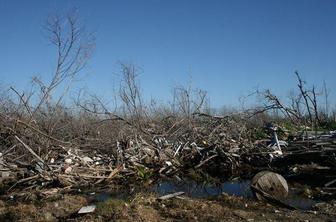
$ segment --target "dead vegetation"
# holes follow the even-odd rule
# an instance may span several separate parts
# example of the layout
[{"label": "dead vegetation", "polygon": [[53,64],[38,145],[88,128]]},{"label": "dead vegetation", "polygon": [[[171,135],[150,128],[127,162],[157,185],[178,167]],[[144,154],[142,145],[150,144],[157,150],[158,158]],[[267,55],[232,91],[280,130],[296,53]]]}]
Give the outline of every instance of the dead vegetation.
[{"label": "dead vegetation", "polygon": [[[332,127],[335,117],[327,112],[322,114],[319,108],[316,88],[306,89],[304,82],[297,72],[299,94],[293,97],[290,105],[282,101],[269,90],[259,93],[263,98],[264,103],[262,107],[229,115],[217,115],[210,112],[208,98],[205,91],[188,87],[177,87],[174,91],[171,107],[160,107],[146,104],[142,98],[136,67],[131,64],[121,64],[122,81],[119,91],[121,106],[112,109],[96,96],[84,97],[79,96],[74,105],[66,105],[65,99],[73,81],[80,75],[80,71],[86,66],[94,45],[93,38],[80,27],[77,18],[74,14],[69,14],[63,21],[60,16],[49,19],[46,28],[51,35],[50,40],[56,47],[56,67],[50,82],[43,82],[40,78],[34,77],[33,82],[38,89],[29,93],[21,93],[12,86],[9,92],[2,95],[0,103],[0,146],[1,195],[5,198],[15,197],[30,200],[32,195],[46,196],[57,193],[68,193],[79,188],[93,186],[98,187],[130,182],[148,184],[160,178],[174,178],[180,180],[187,176],[203,180],[213,177],[222,179],[234,176],[249,177],[261,170],[271,169],[289,176],[301,176],[324,175],[322,182],[327,184],[320,189],[331,197],[335,196],[334,187],[336,159],[335,132],[317,132],[328,124]],[[190,217],[179,210],[174,211],[160,206],[160,213],[176,218],[187,216],[191,221],[200,216],[192,209],[194,216]],[[277,134],[257,124],[265,125],[269,121],[276,122],[280,129]],[[157,219],[157,209],[148,209],[148,214]],[[271,111],[281,111],[279,115],[272,115]],[[141,212],[147,209],[136,209]]]}]

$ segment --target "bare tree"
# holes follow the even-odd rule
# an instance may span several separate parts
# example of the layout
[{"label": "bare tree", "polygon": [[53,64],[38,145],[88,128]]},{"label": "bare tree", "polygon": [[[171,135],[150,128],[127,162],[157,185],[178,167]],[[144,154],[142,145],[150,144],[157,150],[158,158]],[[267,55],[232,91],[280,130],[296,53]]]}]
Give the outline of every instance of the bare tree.
[{"label": "bare tree", "polygon": [[306,124],[307,123],[311,126],[317,129],[317,127],[322,125],[319,109],[318,102],[318,97],[322,93],[318,93],[315,86],[309,89],[306,88],[305,83],[297,71],[295,71],[298,83],[299,93],[297,94],[292,90],[289,95],[290,103],[288,104],[282,101],[274,94],[270,90],[258,91],[255,94],[261,97],[264,104],[256,110],[254,108],[252,115],[253,116],[257,114],[269,111],[279,110],[288,118],[294,123],[298,122]]},{"label": "bare tree", "polygon": [[85,27],[80,25],[76,12],[71,12],[63,16],[55,15],[48,18],[45,25],[45,30],[47,31],[49,40],[56,48],[56,62],[55,69],[50,82],[45,84],[40,78],[36,77],[33,78],[33,82],[39,86],[41,93],[41,97],[33,112],[33,114],[40,110],[41,107],[45,104],[50,105],[53,90],[61,84],[65,82],[65,86],[63,92],[56,102],[56,106],[61,102],[65,94],[66,94],[75,78],[86,65],[90,58],[95,45],[94,40],[95,40],[93,35],[86,32]]},{"label": "bare tree", "polygon": [[309,96],[307,90],[305,90],[304,85],[305,83],[301,78],[298,72],[299,71],[295,71],[295,75],[297,76],[298,82],[298,87],[304,100],[307,112],[308,112],[308,116],[311,124],[313,123],[313,117],[311,111],[311,107],[310,109],[308,98]]},{"label": "bare tree", "polygon": [[132,64],[121,64],[122,81],[120,87],[119,91],[120,97],[123,102],[125,106],[124,108],[127,109],[127,113],[129,114],[132,119],[138,123],[139,123],[140,119],[146,115],[145,110],[143,106],[143,99],[141,93],[140,84],[137,80],[137,71],[136,67]]},{"label": "bare tree", "polygon": [[295,73],[297,77],[298,81],[298,86],[300,90],[302,97],[304,100],[306,108],[311,125],[315,125],[313,126],[316,127],[319,125],[321,125],[320,117],[319,116],[318,105],[317,94],[315,86],[314,86],[309,90],[304,87],[305,83],[301,78],[298,72],[296,71]]},{"label": "bare tree", "polygon": [[325,112],[325,118],[328,119],[329,115],[329,93],[330,93],[328,89],[327,88],[326,82],[324,79],[323,84],[323,91],[325,102],[325,109],[324,114]]},{"label": "bare tree", "polygon": [[253,115],[271,110],[279,110],[294,123],[298,120],[300,119],[297,110],[293,109],[294,108],[289,107],[285,104],[274,94],[269,90],[265,90],[261,92],[259,92],[256,94],[264,99],[264,103],[262,107],[257,108],[257,111],[254,112]]},{"label": "bare tree", "polygon": [[302,95],[300,94],[296,94],[294,90],[291,90],[289,93],[290,106],[292,110],[295,110],[299,118],[301,119],[302,117],[301,105],[302,101]]},{"label": "bare tree", "polygon": [[187,116],[187,117],[191,117],[193,113],[199,113],[203,112],[203,109],[206,108],[207,103],[209,103],[209,100],[207,96],[207,92],[203,90],[199,89],[192,89],[191,86],[187,87],[182,86],[178,87],[175,87],[173,93],[173,107],[178,110],[181,114]]}]

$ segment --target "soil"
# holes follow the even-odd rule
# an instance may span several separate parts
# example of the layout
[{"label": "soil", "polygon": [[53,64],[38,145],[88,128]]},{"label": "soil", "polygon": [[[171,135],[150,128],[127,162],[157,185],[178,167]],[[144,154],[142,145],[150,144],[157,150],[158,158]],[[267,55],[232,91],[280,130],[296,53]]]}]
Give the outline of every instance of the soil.
[{"label": "soil", "polygon": [[[237,197],[224,194],[211,198],[192,198],[183,196],[173,198],[166,200],[157,200],[158,195],[153,193],[139,193],[127,200],[111,198],[101,202],[92,203],[92,198],[82,195],[70,195],[72,194],[59,195],[53,198],[48,197],[41,200],[19,201],[0,201],[0,221],[107,221],[147,221],[151,222],[158,221],[336,221],[336,201],[325,203],[320,203],[311,210],[307,211],[295,210],[289,210],[284,208],[273,206],[265,202],[251,200],[241,197]],[[80,215],[77,213],[80,208],[90,204],[96,204],[96,210],[92,213]]]}]

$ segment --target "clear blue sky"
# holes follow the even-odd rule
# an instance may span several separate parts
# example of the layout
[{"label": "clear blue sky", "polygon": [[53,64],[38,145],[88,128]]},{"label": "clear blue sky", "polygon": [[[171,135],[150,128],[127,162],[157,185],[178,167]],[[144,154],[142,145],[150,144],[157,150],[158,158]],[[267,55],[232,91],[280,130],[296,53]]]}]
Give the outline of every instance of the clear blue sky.
[{"label": "clear blue sky", "polygon": [[0,75],[2,84],[13,85],[22,90],[28,87],[31,75],[39,75],[46,79],[50,77],[53,65],[55,53],[44,37],[42,25],[46,17],[56,11],[66,11],[74,7],[78,7],[80,17],[88,29],[96,33],[96,48],[88,67],[84,72],[87,78],[76,84],[76,88],[85,86],[91,91],[108,98],[113,94],[112,89],[120,80],[116,74],[119,70],[118,61],[132,62],[141,67],[143,71],[140,75],[142,88],[147,99],[153,97],[163,102],[169,100],[172,88],[176,85],[187,84],[191,76],[193,86],[207,90],[213,106],[218,107],[225,105],[238,105],[239,97],[247,94],[255,88],[272,88],[275,92],[285,96],[288,90],[296,87],[294,70],[298,70],[309,83],[319,85],[325,80],[331,91],[331,99],[335,102],[336,66],[336,0],[234,0],[230,1],[220,0],[143,0],[95,1],[83,0],[79,1],[15,0],[0,0]]}]

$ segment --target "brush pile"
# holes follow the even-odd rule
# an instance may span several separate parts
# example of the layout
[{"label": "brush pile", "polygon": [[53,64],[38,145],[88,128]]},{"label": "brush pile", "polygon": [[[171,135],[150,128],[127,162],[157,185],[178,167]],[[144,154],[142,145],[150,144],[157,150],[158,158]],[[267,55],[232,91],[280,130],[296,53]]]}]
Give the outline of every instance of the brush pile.
[{"label": "brush pile", "polygon": [[102,120],[93,119],[83,122],[67,115],[57,121],[47,121],[43,118],[39,121],[3,113],[0,120],[0,137],[1,141],[0,158],[1,184],[6,184],[6,191],[24,188],[34,189],[43,187],[66,186],[84,186],[109,182],[113,178],[127,178],[144,179],[146,172],[156,176],[174,176],[192,169],[198,169],[214,175],[224,174],[229,176],[237,171],[242,164],[240,156],[250,150],[252,146],[248,139],[248,133],[245,125],[231,117],[216,117],[197,115],[190,119],[170,117],[163,120],[153,121],[139,128],[123,121],[115,121],[109,122]]},{"label": "brush pile", "polygon": [[[220,178],[243,175],[248,176],[261,169],[270,168],[292,172],[301,168],[292,168],[302,160],[297,155],[307,157],[313,152],[311,159],[306,164],[313,162],[324,163],[322,167],[329,166],[328,170],[334,170],[332,163],[336,167],[334,138],[330,137],[327,143],[322,142],[316,143],[314,149],[302,150],[303,144],[297,142],[292,146],[283,149],[284,154],[280,156],[275,154],[266,144],[258,143],[252,143],[251,135],[243,120],[236,116],[219,117],[198,113],[189,118],[175,117],[171,116],[159,119],[144,120],[142,124],[135,124],[122,118],[105,119],[84,115],[76,118],[64,112],[62,118],[45,120],[47,118],[33,119],[6,113],[0,116],[0,164],[2,191],[8,193],[23,190],[28,191],[34,189],[76,187],[90,186],[100,184],[105,185],[122,180],[134,180],[147,181],[163,177],[171,177],[180,178],[191,170]],[[297,151],[293,151],[294,147],[299,147]]]}]

